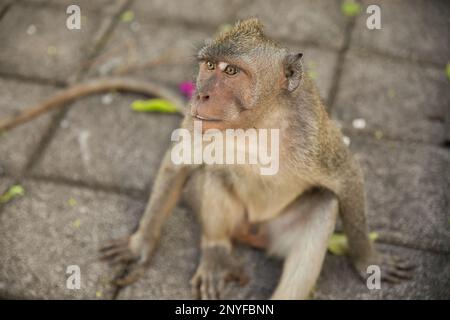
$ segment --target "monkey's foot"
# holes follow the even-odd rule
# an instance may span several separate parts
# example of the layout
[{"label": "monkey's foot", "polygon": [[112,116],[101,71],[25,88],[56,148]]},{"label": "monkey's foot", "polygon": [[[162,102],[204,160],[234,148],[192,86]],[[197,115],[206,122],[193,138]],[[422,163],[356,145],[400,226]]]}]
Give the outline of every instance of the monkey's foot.
[{"label": "monkey's foot", "polygon": [[219,248],[213,248],[203,249],[202,258],[196,272],[191,281],[191,285],[193,290],[193,294],[199,299],[203,300],[224,298],[227,283],[231,281],[236,281],[242,286],[248,282],[248,278],[245,273],[242,264],[224,248],[217,247]]},{"label": "monkey's foot", "polygon": [[112,282],[119,286],[124,286],[133,283],[143,275],[150,262],[151,255],[155,246],[155,241],[147,239],[143,239],[137,234],[132,234],[134,235],[108,241],[108,242],[99,249],[100,253],[100,259],[108,262],[112,265],[122,265],[121,270]]},{"label": "monkey's foot", "polygon": [[412,279],[414,274],[413,270],[415,266],[407,260],[398,256],[392,254],[382,253],[377,253],[375,257],[369,262],[353,262],[358,272],[363,279],[367,279],[370,274],[368,273],[367,266],[374,265],[379,267],[381,272],[381,280],[386,282],[395,284],[407,280]]}]

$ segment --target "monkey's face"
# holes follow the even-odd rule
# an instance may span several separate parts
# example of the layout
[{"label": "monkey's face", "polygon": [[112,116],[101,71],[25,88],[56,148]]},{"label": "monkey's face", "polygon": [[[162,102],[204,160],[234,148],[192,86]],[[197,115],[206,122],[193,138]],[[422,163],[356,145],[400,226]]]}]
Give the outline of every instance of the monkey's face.
[{"label": "monkey's face", "polygon": [[241,128],[245,129],[250,123],[251,109],[255,106],[256,88],[256,84],[254,83],[251,70],[246,69],[242,62],[238,63],[229,61],[217,61],[205,59],[200,61],[199,72],[197,79],[197,91],[191,102],[191,114],[195,121],[202,121],[202,129],[205,131],[212,128],[222,130],[230,128]]}]

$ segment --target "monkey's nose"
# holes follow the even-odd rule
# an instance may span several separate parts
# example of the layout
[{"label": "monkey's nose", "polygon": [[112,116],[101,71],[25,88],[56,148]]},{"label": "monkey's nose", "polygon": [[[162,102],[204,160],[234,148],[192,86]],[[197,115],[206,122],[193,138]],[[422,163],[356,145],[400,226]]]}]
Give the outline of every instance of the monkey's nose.
[{"label": "monkey's nose", "polygon": [[209,100],[210,96],[207,94],[198,94],[197,96],[197,100],[202,101],[200,102],[204,102],[208,100]]}]

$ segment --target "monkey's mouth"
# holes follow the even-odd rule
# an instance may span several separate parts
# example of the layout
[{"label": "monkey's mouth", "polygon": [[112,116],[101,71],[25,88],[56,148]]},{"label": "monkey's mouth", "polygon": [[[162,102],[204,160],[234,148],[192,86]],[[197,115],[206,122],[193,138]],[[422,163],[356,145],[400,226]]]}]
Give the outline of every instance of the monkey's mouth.
[{"label": "monkey's mouth", "polygon": [[204,121],[219,122],[223,120],[219,119],[212,118],[201,116],[197,114],[193,116],[195,117],[194,118],[201,121]]}]

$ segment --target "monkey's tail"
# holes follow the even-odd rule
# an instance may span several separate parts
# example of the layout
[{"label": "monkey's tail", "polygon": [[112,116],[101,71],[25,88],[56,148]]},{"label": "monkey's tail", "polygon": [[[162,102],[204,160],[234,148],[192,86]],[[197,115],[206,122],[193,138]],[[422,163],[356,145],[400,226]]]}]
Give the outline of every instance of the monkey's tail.
[{"label": "monkey's tail", "polygon": [[117,90],[142,94],[150,96],[156,96],[167,100],[174,104],[180,114],[184,114],[184,109],[185,103],[182,98],[171,90],[164,86],[151,82],[126,78],[100,78],[98,79],[93,79],[83,83],[76,84],[58,93],[49,99],[43,102],[26,109],[17,115],[0,121],[0,132],[8,130],[33,119],[52,109],[55,109],[73,101],[78,98],[97,93]]}]

